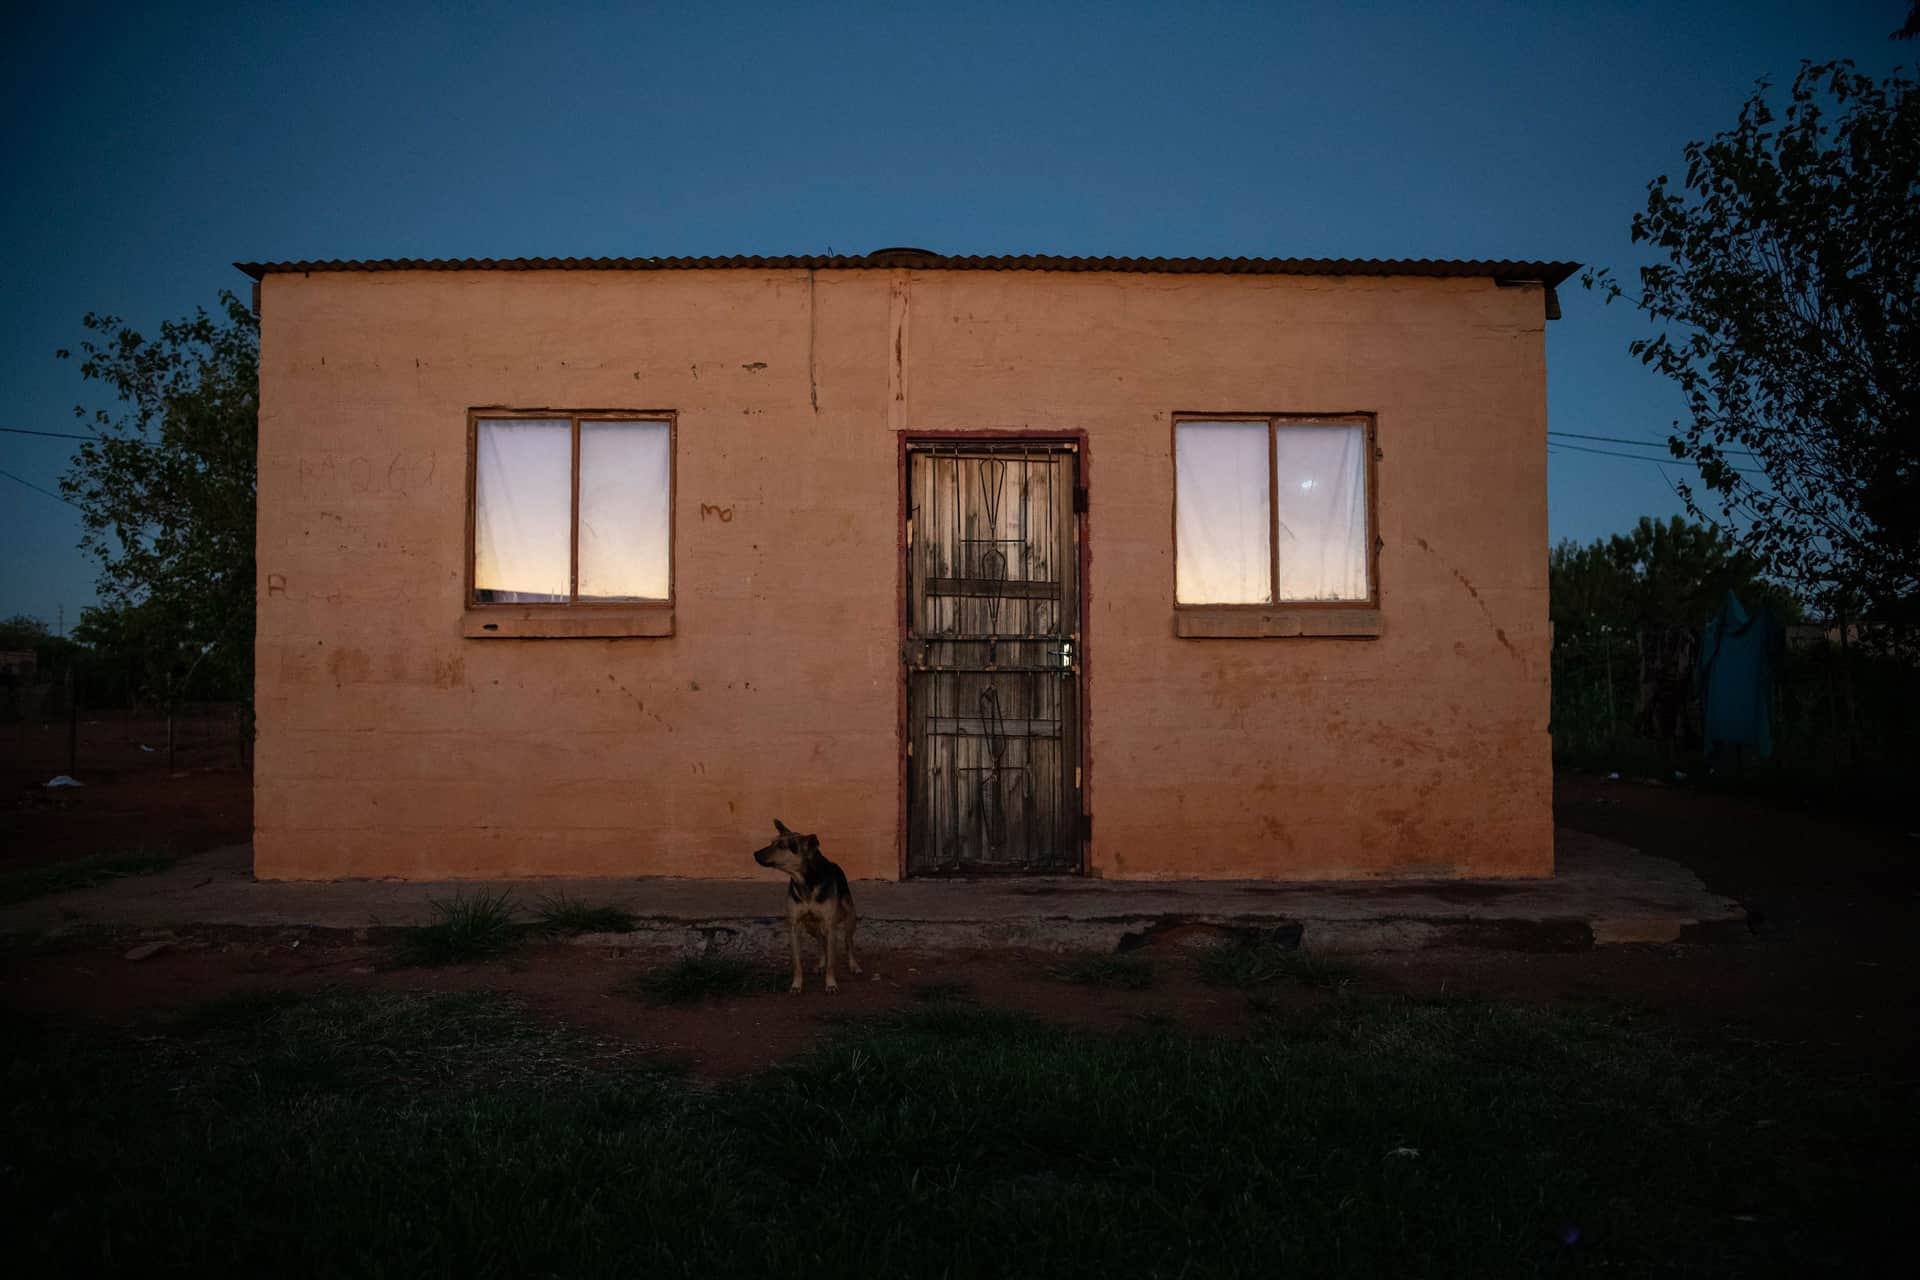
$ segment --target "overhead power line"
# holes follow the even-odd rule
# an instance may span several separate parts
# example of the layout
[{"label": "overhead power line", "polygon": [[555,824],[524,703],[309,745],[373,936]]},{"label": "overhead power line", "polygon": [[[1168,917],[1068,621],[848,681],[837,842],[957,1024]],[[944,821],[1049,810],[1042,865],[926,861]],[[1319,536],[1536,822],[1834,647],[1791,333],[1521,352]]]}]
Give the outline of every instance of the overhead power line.
[{"label": "overhead power line", "polygon": [[[1552,441],[1549,445],[1549,450],[1566,450],[1588,454],[1618,458],[1659,465],[1679,465],[1680,461],[1670,457],[1664,458],[1635,454]],[[1731,467],[1732,470],[1748,474],[1766,474],[1758,468],[1739,467]]]},{"label": "overhead power line", "polygon": [[[1624,444],[1647,448],[1655,448],[1665,451],[1671,456],[1667,443],[1650,441],[1640,439],[1549,430],[1547,436],[1620,444]],[[1740,449],[1720,449],[1719,452],[1754,457],[1758,456],[1751,451]]]},{"label": "overhead power line", "polygon": [[79,509],[79,504],[73,502],[69,499],[51,490],[47,489],[10,472],[0,469],[0,476],[11,480],[37,492],[61,502]]},{"label": "overhead power line", "polygon": [[97,435],[58,432],[16,428],[0,427],[0,433],[16,434],[54,438],[72,439],[89,441],[100,439]]}]

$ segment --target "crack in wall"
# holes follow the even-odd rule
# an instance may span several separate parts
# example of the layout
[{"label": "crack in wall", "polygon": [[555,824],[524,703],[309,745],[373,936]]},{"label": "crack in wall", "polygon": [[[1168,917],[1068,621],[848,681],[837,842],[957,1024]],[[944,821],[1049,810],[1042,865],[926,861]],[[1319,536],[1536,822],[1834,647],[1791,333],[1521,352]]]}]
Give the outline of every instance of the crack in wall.
[{"label": "crack in wall", "polygon": [[1478,606],[1499,643],[1509,654],[1517,659],[1520,655],[1505,633],[1504,629],[1498,626],[1490,609],[1478,590],[1463,572],[1440,557],[1424,538],[1416,538],[1415,543],[1424,551],[1438,559],[1468,593]]}]

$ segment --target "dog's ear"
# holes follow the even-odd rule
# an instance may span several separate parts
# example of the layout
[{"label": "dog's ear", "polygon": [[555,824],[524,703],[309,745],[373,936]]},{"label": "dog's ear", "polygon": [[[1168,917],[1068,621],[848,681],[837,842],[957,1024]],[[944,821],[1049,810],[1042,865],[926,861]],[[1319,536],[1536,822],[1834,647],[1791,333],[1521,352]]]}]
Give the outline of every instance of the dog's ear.
[{"label": "dog's ear", "polygon": [[792,834],[783,822],[776,818],[773,825],[782,836]]}]

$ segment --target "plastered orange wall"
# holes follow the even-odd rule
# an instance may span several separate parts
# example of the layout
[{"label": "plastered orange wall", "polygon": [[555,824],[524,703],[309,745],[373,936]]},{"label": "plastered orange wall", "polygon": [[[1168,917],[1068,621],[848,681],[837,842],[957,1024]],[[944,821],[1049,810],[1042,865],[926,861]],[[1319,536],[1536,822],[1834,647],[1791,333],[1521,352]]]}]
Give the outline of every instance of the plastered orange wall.
[{"label": "plastered orange wall", "polygon": [[[722,270],[332,273],[267,276],[262,295],[255,872],[264,878],[622,875],[747,876],[773,816],[813,832],[854,877],[899,875],[898,432],[1009,429],[1086,433],[1091,461],[1089,658],[1091,872],[1108,877],[1522,876],[1551,872],[1544,333],[1542,291],[1472,280],[1012,272]],[[487,405],[677,411],[676,634],[617,639],[462,639],[468,408]],[[1181,411],[1377,413],[1382,635],[1377,639],[1177,639],[1173,632],[1171,413]]]}]

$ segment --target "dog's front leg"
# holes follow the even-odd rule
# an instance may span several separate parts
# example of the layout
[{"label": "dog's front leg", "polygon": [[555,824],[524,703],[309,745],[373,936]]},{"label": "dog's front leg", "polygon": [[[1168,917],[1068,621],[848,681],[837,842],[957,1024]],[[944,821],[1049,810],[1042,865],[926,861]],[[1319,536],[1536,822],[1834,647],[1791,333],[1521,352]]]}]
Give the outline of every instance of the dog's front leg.
[{"label": "dog's front leg", "polygon": [[860,975],[863,971],[858,961],[854,946],[854,937],[855,921],[850,913],[846,919],[841,945],[850,974]]},{"label": "dog's front leg", "polygon": [[790,912],[789,917],[792,976],[789,991],[793,995],[801,995],[803,988],[803,971],[800,921]]},{"label": "dog's front leg", "polygon": [[828,922],[822,930],[825,943],[825,988],[828,994],[837,994],[839,989],[836,973],[836,958],[838,929],[834,923]]}]

